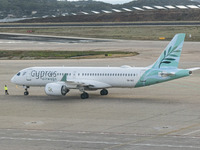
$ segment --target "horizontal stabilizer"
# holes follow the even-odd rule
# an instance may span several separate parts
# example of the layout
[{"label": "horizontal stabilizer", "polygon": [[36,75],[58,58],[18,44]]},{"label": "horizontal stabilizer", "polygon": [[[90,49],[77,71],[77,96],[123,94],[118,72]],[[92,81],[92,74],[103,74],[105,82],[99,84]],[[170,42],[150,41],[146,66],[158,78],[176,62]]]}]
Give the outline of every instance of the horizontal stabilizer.
[{"label": "horizontal stabilizer", "polygon": [[193,71],[200,70],[200,67],[194,67],[196,68],[191,68],[185,70]]},{"label": "horizontal stabilizer", "polygon": [[174,72],[159,72],[159,74],[158,75],[162,77],[174,76],[176,73]]}]

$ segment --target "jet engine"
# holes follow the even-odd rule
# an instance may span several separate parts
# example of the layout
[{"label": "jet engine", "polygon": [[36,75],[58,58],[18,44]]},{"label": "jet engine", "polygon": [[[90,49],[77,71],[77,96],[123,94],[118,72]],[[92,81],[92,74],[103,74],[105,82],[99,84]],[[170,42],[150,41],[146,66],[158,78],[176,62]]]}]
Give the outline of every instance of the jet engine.
[{"label": "jet engine", "polygon": [[45,92],[47,95],[58,96],[65,96],[69,91],[69,90],[66,86],[65,84],[61,83],[50,83],[46,84],[45,88]]}]

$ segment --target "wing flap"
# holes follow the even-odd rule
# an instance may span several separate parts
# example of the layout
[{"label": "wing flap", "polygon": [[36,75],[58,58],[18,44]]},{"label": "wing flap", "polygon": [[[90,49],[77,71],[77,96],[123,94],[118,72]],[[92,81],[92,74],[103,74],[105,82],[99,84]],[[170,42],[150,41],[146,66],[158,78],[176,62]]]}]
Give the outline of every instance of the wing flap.
[{"label": "wing flap", "polygon": [[66,83],[66,84],[70,84],[75,85],[80,87],[80,86],[84,87],[88,87],[92,89],[96,89],[107,88],[111,87],[111,85],[101,82],[93,80],[84,80],[86,79],[82,80],[72,79],[71,80],[67,80]]}]

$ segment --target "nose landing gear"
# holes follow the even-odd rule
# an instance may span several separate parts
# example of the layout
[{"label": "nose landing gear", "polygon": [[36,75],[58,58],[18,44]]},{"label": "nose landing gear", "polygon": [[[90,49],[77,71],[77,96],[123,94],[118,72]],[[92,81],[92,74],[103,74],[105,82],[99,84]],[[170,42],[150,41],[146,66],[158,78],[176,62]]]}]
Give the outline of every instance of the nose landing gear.
[{"label": "nose landing gear", "polygon": [[24,86],[25,90],[24,95],[26,96],[30,95],[29,94],[28,90],[29,86]]}]

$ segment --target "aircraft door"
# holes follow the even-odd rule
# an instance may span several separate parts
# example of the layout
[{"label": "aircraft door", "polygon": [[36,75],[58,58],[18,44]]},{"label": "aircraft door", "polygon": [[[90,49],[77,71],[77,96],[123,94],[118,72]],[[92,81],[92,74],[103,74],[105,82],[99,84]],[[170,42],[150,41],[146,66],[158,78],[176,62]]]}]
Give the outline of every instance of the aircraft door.
[{"label": "aircraft door", "polygon": [[29,81],[31,81],[31,71],[33,70],[27,70],[26,76],[26,80]]}]

